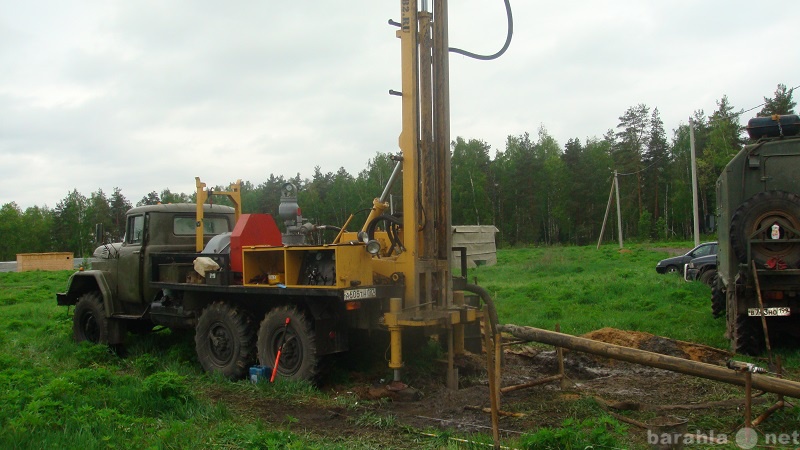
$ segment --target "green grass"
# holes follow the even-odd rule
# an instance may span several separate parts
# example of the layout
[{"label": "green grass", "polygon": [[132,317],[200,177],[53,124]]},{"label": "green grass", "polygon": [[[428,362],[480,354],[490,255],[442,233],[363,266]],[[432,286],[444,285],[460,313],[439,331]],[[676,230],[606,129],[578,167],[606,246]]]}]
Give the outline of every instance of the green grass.
[{"label": "green grass", "polygon": [[120,358],[103,346],[74,343],[71,338],[72,320],[66,308],[56,306],[54,293],[64,289],[69,272],[0,273],[0,448],[263,448],[327,448],[315,440],[257,419],[235,417],[224,403],[210,400],[203,392],[211,385],[224,390],[249,389],[253,395],[308,398],[319,393],[308,385],[298,387],[288,383],[269,386],[277,392],[260,393],[255,386],[206,377],[197,366],[191,340],[167,333],[133,338],[127,358]]},{"label": "green grass", "polygon": [[578,335],[605,327],[647,332],[676,339],[698,342],[722,348],[728,346],[724,336],[725,325],[723,320],[714,320],[710,313],[710,295],[708,287],[700,283],[687,283],[678,276],[656,274],[655,263],[668,256],[663,252],[652,251],[643,246],[635,246],[622,252],[615,246],[602,246],[599,250],[589,247],[556,247],[498,250],[498,265],[475,268],[470,272],[495,298],[500,322],[551,329],[560,324],[563,333]]},{"label": "green grass", "polygon": [[[105,347],[73,343],[71,310],[56,306],[55,293],[64,290],[70,272],[31,272],[23,273],[0,273],[0,448],[226,448],[293,448],[481,448],[492,439],[484,434],[468,435],[438,430],[425,433],[407,427],[383,403],[369,409],[354,395],[329,395],[306,383],[249,384],[204,375],[196,359],[191,334],[163,332],[130,338],[126,358],[120,358]],[[709,288],[699,283],[687,283],[677,276],[656,274],[655,263],[669,255],[648,249],[665,244],[633,245],[623,253],[615,246],[530,248],[499,250],[497,266],[474,268],[469,274],[495,296],[501,322],[552,329],[559,323],[564,333],[578,335],[605,327],[636,330],[727,349],[724,320],[711,318]],[[624,430],[592,402],[578,401],[563,406],[575,420],[553,423],[509,443],[519,448],[619,448],[627,446]],[[251,412],[250,403],[300,407],[311,405],[344,411],[349,425],[364,430],[356,435],[345,433],[333,439],[304,428],[290,412],[265,417]],[[408,354],[408,379],[432,378],[437,368],[429,362],[437,357],[438,347],[423,347],[420,358]],[[800,408],[781,410],[768,422],[777,429],[795,426],[800,420]],[[693,419],[693,423],[718,428],[730,425],[730,418],[709,415]],[[781,350],[787,367],[800,368],[800,350]],[[346,384],[349,371],[340,371],[336,382]],[[690,247],[689,243],[668,245]]]}]

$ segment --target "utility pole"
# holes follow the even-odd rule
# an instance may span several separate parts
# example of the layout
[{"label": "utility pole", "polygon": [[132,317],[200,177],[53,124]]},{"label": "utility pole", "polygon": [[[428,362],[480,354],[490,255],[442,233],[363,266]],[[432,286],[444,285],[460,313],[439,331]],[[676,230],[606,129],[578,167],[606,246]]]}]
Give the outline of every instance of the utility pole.
[{"label": "utility pole", "polygon": [[612,181],[606,210],[605,212],[600,234],[596,248],[599,249],[603,238],[607,222],[608,216],[612,202],[615,184],[615,181]]},{"label": "utility pole", "polygon": [[615,169],[614,174],[614,188],[616,192],[617,215],[618,229],[619,245],[620,249],[624,248],[622,227],[621,212],[620,197],[619,190],[618,177],[618,173]]},{"label": "utility pole", "polygon": [[699,222],[698,190],[697,177],[696,156],[694,130],[694,123],[692,118],[690,116],[689,120],[691,159],[692,188],[693,194],[693,223],[694,245],[696,246],[700,245]]}]

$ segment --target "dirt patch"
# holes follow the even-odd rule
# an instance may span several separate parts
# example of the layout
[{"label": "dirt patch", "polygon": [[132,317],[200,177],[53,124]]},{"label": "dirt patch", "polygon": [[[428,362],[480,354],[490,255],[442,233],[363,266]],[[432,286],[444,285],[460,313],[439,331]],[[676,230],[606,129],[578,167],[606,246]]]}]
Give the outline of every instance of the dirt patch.
[{"label": "dirt patch", "polygon": [[658,248],[648,248],[649,251],[664,252],[668,253],[669,256],[674,256],[683,255],[687,253],[692,248],[686,248],[664,247]]},{"label": "dirt patch", "polygon": [[611,328],[605,328],[582,335],[582,337],[603,342],[652,352],[711,364],[722,365],[733,356],[730,352],[699,344],[662,337],[643,332],[622,330]]},{"label": "dirt patch", "polygon": [[[469,355],[459,362],[464,367],[458,391],[448,390],[444,385],[444,365],[437,366],[435,372],[420,376],[409,367],[407,373],[423,396],[418,401],[408,402],[395,401],[382,395],[386,380],[366,380],[369,375],[353,374],[348,385],[320,386],[324,394],[320,398],[301,401],[266,401],[245,392],[230,392],[226,389],[208,393],[210,397],[226,403],[235,414],[243,414],[336,443],[366,442],[374,448],[407,448],[426,438],[412,430],[440,431],[447,433],[491,435],[491,414],[466,407],[488,408],[490,404],[487,376],[484,367],[485,355]],[[566,418],[581,420],[602,415],[610,406],[627,409],[626,414],[646,423],[660,414],[655,411],[659,405],[685,405],[742,397],[741,388],[663,370],[595,357],[577,352],[565,352],[564,361],[566,380],[508,392],[501,395],[501,409],[508,412],[521,413],[521,417],[501,417],[500,428],[504,440],[545,427],[560,427]],[[700,345],[663,338],[646,333],[605,328],[583,335],[592,339],[718,365],[730,356],[727,352]],[[501,386],[506,387],[527,383],[556,374],[558,370],[556,351],[549,346],[520,344],[511,346],[505,350]],[[718,415],[721,407],[688,411],[684,414],[692,427]],[[632,444],[646,444],[646,431],[631,425],[629,432]],[[363,417],[389,417],[392,426],[364,423]],[[726,412],[737,419],[736,405],[732,404]]]}]

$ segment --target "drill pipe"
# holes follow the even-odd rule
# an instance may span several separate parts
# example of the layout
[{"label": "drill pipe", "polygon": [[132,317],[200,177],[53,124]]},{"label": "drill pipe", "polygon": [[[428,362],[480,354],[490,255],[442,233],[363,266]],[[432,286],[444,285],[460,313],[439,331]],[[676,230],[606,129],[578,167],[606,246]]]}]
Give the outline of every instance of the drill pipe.
[{"label": "drill pipe", "polygon": [[[633,363],[681,373],[740,386],[745,386],[745,374],[725,367],[660,354],[606,343],[536,328],[507,324],[498,326],[500,331],[508,332],[520,339],[537,342]],[[752,374],[752,387],[756,389],[795,398],[800,398],[800,383],[793,381],[776,378],[763,375]]]}]

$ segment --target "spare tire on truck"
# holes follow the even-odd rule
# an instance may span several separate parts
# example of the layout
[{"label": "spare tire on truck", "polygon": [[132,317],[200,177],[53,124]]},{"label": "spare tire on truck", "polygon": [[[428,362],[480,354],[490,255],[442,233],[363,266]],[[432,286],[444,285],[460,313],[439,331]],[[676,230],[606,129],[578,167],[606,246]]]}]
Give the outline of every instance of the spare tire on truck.
[{"label": "spare tire on truck", "polygon": [[764,191],[753,196],[739,206],[732,216],[730,228],[731,244],[738,260],[743,263],[748,263],[748,243],[750,239],[764,241],[751,245],[751,258],[762,266],[771,258],[777,258],[786,263],[789,268],[797,268],[800,263],[800,242],[786,242],[790,239],[800,239],[791,229],[800,230],[800,196],[783,191]]}]

